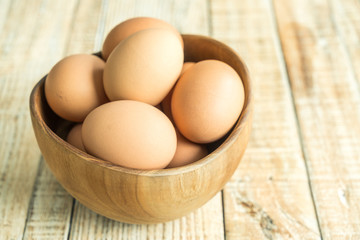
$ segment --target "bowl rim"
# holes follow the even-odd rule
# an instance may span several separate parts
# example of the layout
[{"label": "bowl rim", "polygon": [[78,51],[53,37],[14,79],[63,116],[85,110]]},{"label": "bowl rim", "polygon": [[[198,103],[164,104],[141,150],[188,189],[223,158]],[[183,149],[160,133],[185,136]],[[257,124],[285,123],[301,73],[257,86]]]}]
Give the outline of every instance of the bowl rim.
[{"label": "bowl rim", "polygon": [[[30,111],[35,120],[41,125],[47,134],[54,138],[54,140],[72,154],[76,155],[90,164],[94,164],[108,169],[113,171],[125,173],[134,175],[150,177],[158,177],[182,174],[196,170],[216,160],[216,157],[230,147],[240,134],[241,130],[249,119],[252,111],[252,83],[249,71],[243,59],[231,48],[225,44],[210,37],[200,35],[186,34],[182,34],[182,37],[193,37],[219,45],[226,50],[232,52],[236,56],[243,66],[244,73],[247,77],[247,89],[245,91],[245,96],[244,105],[241,113],[230,133],[222,143],[213,151],[205,157],[194,162],[183,166],[178,167],[152,170],[142,170],[123,167],[101,159],[82,151],[70,144],[56,134],[45,122],[41,115],[37,110],[35,104],[35,98],[40,90],[44,85],[47,74],[34,86],[30,95]],[[99,56],[99,52],[94,54]],[[240,77],[243,82],[244,80]]]}]

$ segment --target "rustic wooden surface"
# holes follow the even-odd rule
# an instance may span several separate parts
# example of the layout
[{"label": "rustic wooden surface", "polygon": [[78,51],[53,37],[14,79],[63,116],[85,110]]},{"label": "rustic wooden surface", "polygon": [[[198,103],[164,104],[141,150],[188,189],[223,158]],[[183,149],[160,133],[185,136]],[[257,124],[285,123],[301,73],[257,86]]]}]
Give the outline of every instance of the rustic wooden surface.
[{"label": "rustic wooden surface", "polygon": [[[242,0],[175,0],[169,1],[153,0],[149,1],[81,0],[56,1],[50,0],[0,0],[0,239],[360,239],[360,31],[360,2],[356,0]],[[163,224],[145,225],[133,225],[116,222],[95,214],[77,202],[57,183],[42,159],[32,130],[28,105],[29,94],[35,83],[62,57],[75,53],[89,53],[100,50],[105,34],[120,21],[135,16],[151,16],[163,19],[171,23],[183,33],[192,33],[210,36],[222,41],[234,48],[247,62],[254,81],[254,117],[252,137],[242,162],[231,180],[220,193],[203,207],[183,218]]]}]

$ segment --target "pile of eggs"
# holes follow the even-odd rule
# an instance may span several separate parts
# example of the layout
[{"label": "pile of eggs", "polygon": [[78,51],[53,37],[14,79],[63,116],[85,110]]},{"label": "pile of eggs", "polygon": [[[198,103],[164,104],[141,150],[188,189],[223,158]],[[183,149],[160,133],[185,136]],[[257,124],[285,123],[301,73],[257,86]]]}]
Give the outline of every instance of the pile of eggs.
[{"label": "pile of eggs", "polygon": [[140,17],[127,20],[117,25],[107,36],[103,45],[101,57],[87,54],[72,55],[61,60],[51,69],[45,81],[45,96],[50,107],[61,118],[76,123],[67,136],[67,141],[76,147],[96,157],[127,168],[150,170],[182,166],[201,159],[208,154],[206,145],[223,137],[233,126],[241,113],[244,102],[244,89],[241,79],[234,69],[225,63],[217,60],[206,60],[198,62],[184,62],[184,50],[182,37],[174,27],[164,21],[154,18]]}]

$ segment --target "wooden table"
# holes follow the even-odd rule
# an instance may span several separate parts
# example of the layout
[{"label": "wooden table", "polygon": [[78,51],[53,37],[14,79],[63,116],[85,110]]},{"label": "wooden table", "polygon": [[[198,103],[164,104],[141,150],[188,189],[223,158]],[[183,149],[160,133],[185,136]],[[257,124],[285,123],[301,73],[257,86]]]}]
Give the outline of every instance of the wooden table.
[{"label": "wooden table", "polygon": [[[0,0],[0,198],[0,239],[228,239],[360,239],[360,2],[356,0],[242,0],[192,0],[153,1],[79,0],[58,1],[50,0]],[[28,106],[29,95],[33,86],[62,57],[76,53],[90,53],[101,50],[103,38],[113,26],[126,19],[135,16],[153,16],[170,22],[182,32],[207,35],[224,42],[234,48],[246,60],[253,78],[255,106],[252,137],[245,155],[232,179],[221,192],[204,206],[188,216],[168,223],[153,225],[131,225],[113,221],[96,214],[75,201],[56,181],[44,163],[33,134]]]}]

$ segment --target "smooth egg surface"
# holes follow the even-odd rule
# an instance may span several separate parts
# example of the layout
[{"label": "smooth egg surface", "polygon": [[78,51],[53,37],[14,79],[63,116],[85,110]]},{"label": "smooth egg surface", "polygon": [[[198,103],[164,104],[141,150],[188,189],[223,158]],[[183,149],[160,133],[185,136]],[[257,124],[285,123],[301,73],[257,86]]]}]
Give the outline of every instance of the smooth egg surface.
[{"label": "smooth egg surface", "polygon": [[160,19],[153,18],[149,17],[137,17],[135,18],[129,19],[115,26],[108,34],[103,44],[102,51],[102,56],[104,60],[107,60],[109,56],[114,49],[120,42],[133,34],[142,30],[153,28],[167,29],[171,31],[176,35],[180,42],[183,47],[183,41],[181,36],[177,29],[170,24]]},{"label": "smooth egg surface", "polygon": [[77,124],[72,127],[72,128],[69,132],[67,136],[67,137],[66,141],[77,148],[85,152],[85,149],[83,144],[81,130],[82,132],[82,124]]},{"label": "smooth egg surface", "polygon": [[189,69],[196,64],[194,63],[196,62],[184,62],[181,72],[179,77],[180,77]]},{"label": "smooth egg surface", "polygon": [[244,90],[242,82],[235,70],[225,63],[217,60],[205,60],[197,63],[188,70],[185,73],[178,81],[174,89],[171,102],[171,111],[176,126],[183,135],[190,140],[197,143],[207,143],[215,141],[224,136],[232,127],[240,115],[244,102]]},{"label": "smooth egg surface", "polygon": [[97,108],[88,115],[83,124],[82,133],[83,142],[87,152],[99,158],[124,167],[139,169],[158,169],[166,167],[172,159],[176,150],[176,132],[170,120],[158,109],[148,104],[130,100],[121,100],[105,104]]},{"label": "smooth egg surface", "polygon": [[[170,91],[161,103],[161,106],[163,111],[168,118],[173,122],[173,120],[171,112],[171,100],[174,88],[170,90]],[[185,62],[183,65],[181,72],[179,77],[180,77],[191,67],[196,63],[192,62]]]},{"label": "smooth egg surface", "polygon": [[181,71],[183,63],[184,55],[182,47],[175,34],[171,31],[163,29],[148,29],[137,32],[115,48],[105,65],[104,74],[104,86],[106,94],[110,100],[134,100],[144,102],[155,106],[159,104],[165,97],[174,85]]},{"label": "smooth egg surface", "polygon": [[179,131],[176,131],[177,135],[177,146],[175,154],[172,160],[168,166],[166,167],[169,168],[178,167],[186,165],[194,162],[204,157],[208,154],[208,152],[205,146],[205,145],[198,144],[190,141],[183,136],[182,135]]},{"label": "smooth egg surface", "polygon": [[67,120],[75,122],[82,122],[90,111],[102,104],[108,101],[104,91],[103,82],[103,73],[105,62],[97,56],[85,54],[79,54],[66,57],[57,63],[50,71],[45,81],[45,96],[48,103],[52,110],[59,116]]}]

